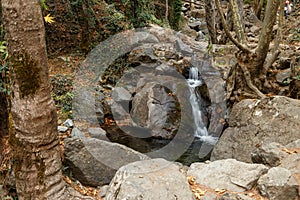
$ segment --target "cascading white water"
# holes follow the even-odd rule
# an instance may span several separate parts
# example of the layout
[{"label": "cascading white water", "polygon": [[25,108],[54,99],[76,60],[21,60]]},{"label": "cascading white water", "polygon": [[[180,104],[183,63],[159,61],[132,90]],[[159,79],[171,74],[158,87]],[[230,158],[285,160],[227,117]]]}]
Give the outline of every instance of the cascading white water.
[{"label": "cascading white water", "polygon": [[195,88],[202,85],[202,82],[199,76],[199,72],[197,67],[191,67],[190,70],[189,75],[189,79],[187,79],[188,84],[190,89],[190,102],[192,107],[193,117],[194,118],[195,130],[194,134],[196,138],[198,138],[204,142],[211,144],[215,144],[218,138],[213,137],[209,135],[208,131],[203,121],[202,114],[200,107],[200,103],[201,103],[199,95],[196,91]]}]

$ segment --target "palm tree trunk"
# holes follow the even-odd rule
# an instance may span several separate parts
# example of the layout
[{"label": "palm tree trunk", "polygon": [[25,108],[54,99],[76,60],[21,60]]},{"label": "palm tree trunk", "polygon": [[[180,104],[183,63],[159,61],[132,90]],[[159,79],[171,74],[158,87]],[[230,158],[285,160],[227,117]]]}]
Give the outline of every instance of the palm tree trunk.
[{"label": "palm tree trunk", "polygon": [[4,138],[7,138],[8,134],[8,121],[7,102],[5,93],[0,93],[0,128],[0,167],[3,159],[3,155],[2,153],[4,149],[3,149],[5,145],[3,144],[4,140]]},{"label": "palm tree trunk", "polygon": [[10,142],[13,147],[16,185],[19,199],[41,200],[42,199],[65,199],[65,184],[62,178],[61,165],[61,156],[57,131],[57,121],[56,110],[53,104],[50,94],[50,88],[48,70],[44,25],[39,0],[20,0],[16,1],[6,0],[2,0],[4,27],[8,44],[10,67],[11,109],[9,116]]}]

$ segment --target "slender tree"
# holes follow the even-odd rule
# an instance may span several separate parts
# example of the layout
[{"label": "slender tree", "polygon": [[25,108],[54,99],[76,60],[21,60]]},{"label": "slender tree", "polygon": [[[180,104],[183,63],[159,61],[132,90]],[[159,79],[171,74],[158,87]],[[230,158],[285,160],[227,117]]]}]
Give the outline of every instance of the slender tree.
[{"label": "slender tree", "polygon": [[216,31],[216,21],[215,16],[216,18],[215,7],[215,1],[213,0],[205,0],[205,13],[207,26],[210,38],[210,42],[213,44],[217,44],[218,43]]},{"label": "slender tree", "polygon": [[[279,45],[275,45],[273,52],[269,53],[269,49],[272,38],[273,27],[277,17],[278,10],[281,0],[268,0],[266,7],[262,29],[262,30],[259,36],[259,40],[255,48],[250,48],[244,32],[242,19],[237,0],[229,0],[230,6],[232,8],[235,34],[236,32],[236,38],[231,34],[226,23],[223,12],[221,9],[219,0],[216,0],[216,6],[221,17],[224,30],[228,38],[237,46],[238,50],[236,55],[237,61],[235,67],[231,69],[231,74],[228,80],[228,98],[233,95],[232,91],[236,91],[234,95],[236,99],[238,95],[255,98],[259,97],[263,98],[266,95],[262,92],[264,88],[269,86],[266,77],[267,72],[269,68],[277,58],[280,52],[279,49]],[[279,38],[281,34],[277,34],[277,38]],[[280,10],[280,15],[284,14]],[[279,42],[279,39],[275,40]]]},{"label": "slender tree", "polygon": [[40,5],[38,0],[2,0],[4,27],[8,44],[10,67],[10,87],[12,92],[11,99],[11,112],[9,117],[10,129],[10,141],[14,151],[16,187],[17,187],[19,199],[47,199],[60,197],[64,192],[65,187],[61,172],[61,161],[59,144],[56,127],[56,112],[50,95],[50,91],[44,30]]},{"label": "slender tree", "polygon": [[57,130],[57,121],[56,110],[50,95],[50,89],[45,38],[45,33],[43,19],[39,0],[2,0],[2,6],[5,35],[8,44],[10,71],[11,107],[9,115],[9,120],[10,142],[13,148],[14,158],[14,168],[17,192],[19,200],[34,200],[49,199],[53,200],[68,199],[84,199],[72,197],[66,187],[61,170],[62,165],[61,160],[61,155]]},{"label": "slender tree", "polygon": [[[0,166],[1,166],[3,158],[3,154],[2,153],[4,149],[3,149],[5,145],[4,144],[4,139],[7,138],[8,134],[8,117],[7,102],[5,93],[0,92],[0,127]],[[0,73],[0,80],[2,79]]]}]

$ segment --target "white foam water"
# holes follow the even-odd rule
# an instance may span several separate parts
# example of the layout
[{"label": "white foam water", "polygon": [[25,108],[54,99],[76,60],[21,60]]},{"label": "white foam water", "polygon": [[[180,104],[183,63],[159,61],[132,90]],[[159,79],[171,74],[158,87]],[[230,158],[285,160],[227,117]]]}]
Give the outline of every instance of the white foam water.
[{"label": "white foam water", "polygon": [[193,115],[195,127],[195,131],[194,133],[195,137],[200,139],[200,140],[209,144],[213,145],[218,141],[218,137],[214,137],[209,135],[208,131],[203,121],[202,115],[203,113],[201,112],[200,105],[201,102],[197,92],[196,92],[195,88],[202,85],[202,82],[199,76],[199,72],[197,67],[191,67],[190,70],[189,75],[189,79],[187,80],[190,90],[190,101],[192,108]]}]

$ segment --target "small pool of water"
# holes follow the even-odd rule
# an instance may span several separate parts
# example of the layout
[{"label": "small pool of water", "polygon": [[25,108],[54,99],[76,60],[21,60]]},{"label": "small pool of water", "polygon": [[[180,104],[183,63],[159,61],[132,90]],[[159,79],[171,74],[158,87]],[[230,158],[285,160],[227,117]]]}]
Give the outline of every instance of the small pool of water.
[{"label": "small pool of water", "polygon": [[[115,142],[121,144],[122,144],[130,148],[142,153],[147,153],[158,150],[169,144],[172,141],[170,140],[163,139],[151,137],[147,138],[142,138],[134,137],[130,135],[123,132],[119,127],[115,126],[111,126],[105,128],[107,132],[107,136],[110,140],[111,142]],[[199,153],[201,146],[203,149],[203,143],[201,139],[199,138],[194,138],[194,141],[190,144],[188,148],[176,161],[188,166],[193,163],[196,162],[202,162],[208,160],[210,156],[210,154],[207,155],[202,158],[199,158]],[[146,129],[144,129],[144,131],[149,131]]]}]

